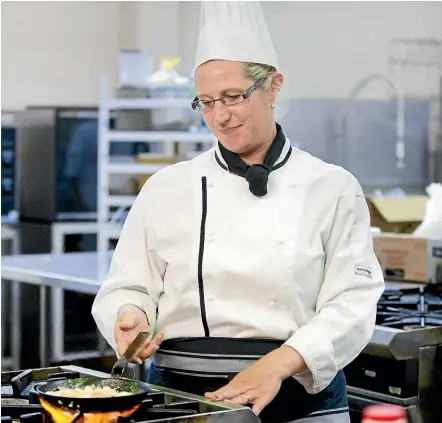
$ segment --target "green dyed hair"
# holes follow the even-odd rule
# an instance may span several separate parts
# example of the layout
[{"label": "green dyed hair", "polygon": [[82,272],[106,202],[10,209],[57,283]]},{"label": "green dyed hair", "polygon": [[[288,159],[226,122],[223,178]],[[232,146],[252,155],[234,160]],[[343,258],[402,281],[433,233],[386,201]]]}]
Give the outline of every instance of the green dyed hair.
[{"label": "green dyed hair", "polygon": [[264,80],[260,88],[264,90],[268,90],[271,86],[272,78],[273,73],[276,72],[276,68],[270,65],[265,64],[248,62],[249,63],[245,63],[245,70],[246,76],[250,78],[255,82],[259,80]]}]

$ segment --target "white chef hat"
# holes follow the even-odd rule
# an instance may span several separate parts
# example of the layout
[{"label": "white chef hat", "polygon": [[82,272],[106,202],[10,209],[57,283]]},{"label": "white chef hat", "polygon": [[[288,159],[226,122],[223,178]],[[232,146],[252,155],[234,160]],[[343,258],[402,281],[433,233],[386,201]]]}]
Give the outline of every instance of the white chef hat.
[{"label": "white chef hat", "polygon": [[195,68],[210,60],[224,60],[259,63],[270,65],[278,69],[276,55],[259,1],[210,1],[202,1],[199,36],[197,50]]}]

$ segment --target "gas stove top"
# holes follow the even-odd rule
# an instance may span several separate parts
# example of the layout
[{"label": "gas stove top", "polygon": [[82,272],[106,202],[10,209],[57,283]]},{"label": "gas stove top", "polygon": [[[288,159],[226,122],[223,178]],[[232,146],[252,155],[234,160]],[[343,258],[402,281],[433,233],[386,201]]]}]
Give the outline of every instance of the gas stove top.
[{"label": "gas stove top", "polygon": [[430,327],[435,327],[442,326],[442,285],[423,285],[422,287],[416,288],[406,288],[398,290],[385,290],[378,303],[376,324],[382,326],[406,330],[420,329]]},{"label": "gas stove top", "polygon": [[386,289],[378,302],[375,330],[369,343],[360,355],[343,369],[346,375],[350,414],[352,423],[361,423],[362,409],[373,403],[400,404],[407,409],[409,423],[442,423],[442,410],[440,406],[440,398],[442,398],[442,286],[432,285],[415,287],[408,287],[403,283],[401,289]]},{"label": "gas stove top", "polygon": [[[208,423],[212,422],[223,423],[259,423],[259,419],[255,415],[250,408],[223,404],[214,404],[201,397],[187,393],[168,389],[152,385],[152,389],[137,411],[129,417],[117,417],[114,423],[140,423],[149,422],[166,423],[189,422]],[[24,423],[62,423],[52,420],[40,404],[39,397],[35,389],[40,384],[44,383],[49,379],[56,377],[64,377],[71,378],[88,376],[107,379],[110,375],[92,370],[75,366],[61,366],[48,368],[19,371],[5,372],[1,374],[1,423],[17,422]],[[76,423],[83,420],[76,419]]]}]

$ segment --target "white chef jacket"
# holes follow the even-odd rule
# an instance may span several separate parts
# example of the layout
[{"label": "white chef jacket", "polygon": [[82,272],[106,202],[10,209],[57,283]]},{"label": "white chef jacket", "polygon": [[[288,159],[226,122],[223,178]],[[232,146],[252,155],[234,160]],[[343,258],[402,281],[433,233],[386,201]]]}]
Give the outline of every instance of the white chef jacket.
[{"label": "white chef jacket", "polygon": [[206,177],[207,195],[202,273],[206,315],[211,337],[280,339],[298,351],[306,361],[307,369],[295,377],[309,393],[317,393],[326,387],[338,372],[360,353],[370,340],[374,329],[377,302],[384,289],[382,272],[373,251],[369,212],[363,192],[355,177],[343,168],[326,163],[299,149],[292,148],[287,139],[278,163],[293,149],[287,162],[269,175],[267,196],[258,197],[251,194],[246,179],[224,170],[215,159],[215,154],[226,165],[217,146],[191,160],[175,164],[156,173],[147,181],[131,208],[112,259],[108,277],[103,283],[94,302],[92,313],[102,334],[115,350],[114,330],[118,308],[124,304],[133,304],[145,310],[152,330],[165,333],[165,339],[204,336],[201,314],[198,281],[198,261],[200,254],[200,232],[202,224],[202,178]]}]

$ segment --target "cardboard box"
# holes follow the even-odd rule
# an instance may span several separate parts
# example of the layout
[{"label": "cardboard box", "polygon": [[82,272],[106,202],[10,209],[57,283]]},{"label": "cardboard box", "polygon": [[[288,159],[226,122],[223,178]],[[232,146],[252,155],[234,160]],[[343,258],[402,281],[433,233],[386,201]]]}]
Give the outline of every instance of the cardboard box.
[{"label": "cardboard box", "polygon": [[393,234],[383,233],[373,237],[374,250],[383,270],[385,280],[396,280],[431,284],[442,283],[442,239],[428,239],[405,234]]},{"label": "cardboard box", "polygon": [[370,211],[371,219],[371,226],[380,228],[382,232],[395,233],[412,233],[419,226],[423,219],[425,214],[425,209],[428,198],[427,196],[407,196],[403,197],[367,197],[367,203]]}]

